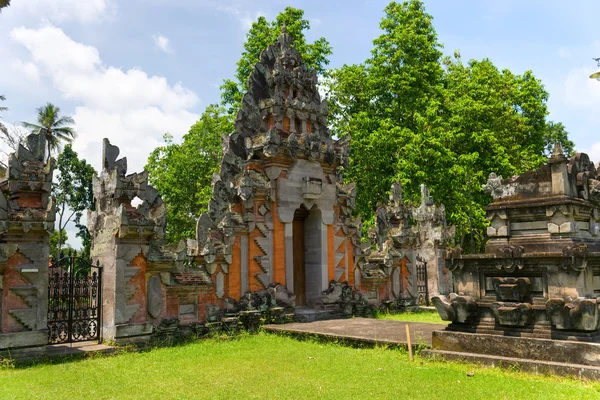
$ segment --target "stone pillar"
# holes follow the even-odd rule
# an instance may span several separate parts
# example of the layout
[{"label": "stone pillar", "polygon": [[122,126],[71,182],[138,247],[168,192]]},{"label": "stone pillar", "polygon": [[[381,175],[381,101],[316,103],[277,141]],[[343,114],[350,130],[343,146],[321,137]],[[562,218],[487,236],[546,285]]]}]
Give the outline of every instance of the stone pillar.
[{"label": "stone pillar", "polygon": [[27,136],[26,145],[20,145],[18,151],[9,156],[6,178],[0,184],[0,356],[8,355],[18,358],[30,358],[44,354],[48,340],[47,319],[48,295],[49,235],[53,229],[55,212],[51,192],[53,160],[47,163],[45,156],[46,142],[44,136],[34,134]]},{"label": "stone pillar", "polygon": [[[120,150],[104,138],[103,157],[103,169],[99,175],[94,176],[93,185],[96,208],[88,214],[88,225],[93,241],[91,256],[94,262],[99,261],[102,271],[102,340],[114,340],[118,343],[147,340],[154,329],[149,319],[147,301],[146,274],[150,249],[155,241],[162,239],[165,225],[165,207],[156,190],[148,185],[148,172],[126,175],[127,166],[126,158],[116,160]],[[131,201],[137,197],[143,202],[135,208],[131,205]]]}]

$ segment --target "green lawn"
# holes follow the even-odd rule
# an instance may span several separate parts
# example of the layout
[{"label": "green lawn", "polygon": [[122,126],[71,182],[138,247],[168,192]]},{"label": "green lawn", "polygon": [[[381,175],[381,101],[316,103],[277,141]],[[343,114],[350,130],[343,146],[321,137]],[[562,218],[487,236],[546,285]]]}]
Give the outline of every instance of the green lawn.
[{"label": "green lawn", "polygon": [[[0,370],[0,399],[237,399],[241,398],[278,399],[461,399],[598,399],[600,395],[600,384],[529,375],[469,365],[419,360],[409,362],[407,354],[401,350],[361,349],[304,341],[268,334],[260,334],[227,340],[208,339],[177,347],[157,349],[141,353],[127,353],[109,357],[99,357],[76,361],[5,370]],[[475,371],[472,378],[465,374],[470,371]]]},{"label": "green lawn", "polygon": [[434,323],[439,324],[448,324],[448,321],[443,321],[439,316],[438,311],[423,310],[416,312],[405,312],[394,314],[389,314],[383,313],[377,314],[376,318],[379,319],[392,320],[414,322]]}]

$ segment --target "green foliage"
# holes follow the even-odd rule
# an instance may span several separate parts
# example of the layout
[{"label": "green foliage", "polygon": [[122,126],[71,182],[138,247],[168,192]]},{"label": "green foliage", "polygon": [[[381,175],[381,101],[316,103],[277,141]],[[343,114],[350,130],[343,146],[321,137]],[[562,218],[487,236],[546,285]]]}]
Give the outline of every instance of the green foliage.
[{"label": "green foliage", "polygon": [[242,96],[246,89],[247,80],[262,51],[275,42],[285,24],[288,33],[294,38],[296,47],[309,66],[321,74],[329,62],[327,58],[331,53],[331,47],[325,39],[321,38],[312,43],[307,43],[304,34],[310,27],[309,21],[303,18],[304,10],[288,7],[272,21],[267,21],[265,17],[260,17],[253,24],[247,35],[242,56],[239,61],[234,80],[225,80],[222,88],[222,105],[209,105],[203,113],[199,121],[191,127],[189,133],[184,136],[181,144],[175,143],[171,135],[165,135],[165,145],[157,148],[150,155],[145,169],[150,172],[150,182],[160,193],[167,207],[167,225],[166,240],[171,243],[195,236],[196,219],[206,210],[212,193],[212,175],[218,172],[222,155],[221,136],[234,130],[234,114],[241,103]]},{"label": "green foliage", "polygon": [[47,142],[47,158],[49,159],[52,151],[61,152],[62,142],[71,143],[73,139],[77,137],[75,130],[70,125],[74,125],[74,120],[69,116],[60,116],[60,108],[48,102],[46,105],[37,109],[37,123],[22,122],[23,127],[27,128],[33,133],[44,134]]},{"label": "green foliage", "polygon": [[[50,254],[56,257],[67,238],[61,236],[70,220],[74,221],[79,231],[77,235],[83,238],[90,237],[86,227],[79,222],[84,211],[93,207],[93,200],[92,179],[94,172],[93,167],[84,160],[80,160],[76,152],[72,150],[71,144],[67,144],[57,158],[56,167],[57,172],[52,187],[52,195],[54,196],[56,204],[56,212],[58,217],[57,242],[55,252]],[[84,252],[89,252],[89,245],[91,244],[84,241]],[[88,246],[87,251],[85,247]]]},{"label": "green foliage", "polygon": [[11,0],[0,0],[0,11],[1,13],[1,9],[9,6]]},{"label": "green foliage", "polygon": [[315,70],[320,74],[324,74],[325,66],[329,64],[328,56],[332,55],[332,49],[328,41],[322,37],[311,43],[306,42],[305,34],[310,28],[310,22],[304,18],[304,11],[291,7],[286,7],[284,11],[279,14],[274,21],[269,21],[263,16],[259,17],[257,21],[253,23],[247,35],[242,56],[237,65],[235,80],[226,79],[221,87],[222,104],[228,108],[228,113],[234,113],[240,106],[242,97],[247,89],[247,80],[255,65],[259,60],[261,52],[276,41],[285,25],[288,33],[294,38],[294,44],[296,48],[302,55],[307,66]]},{"label": "green foliage", "polygon": [[[68,241],[67,231],[64,229],[60,232],[55,229],[50,236],[49,242],[50,248],[50,254],[54,260],[58,259],[64,256],[67,252],[71,250],[71,247],[67,245],[63,245]],[[60,256],[59,253],[59,241],[61,243]]]},{"label": "green foliage", "polygon": [[212,175],[217,173],[222,155],[221,140],[221,134],[233,131],[233,122],[229,115],[225,114],[223,107],[216,105],[210,105],[195,124],[190,129],[189,133],[185,135],[181,144],[174,143],[170,134],[164,135],[165,145],[157,148],[150,154],[146,168],[150,175],[150,182],[162,196],[167,208],[167,238],[170,243],[195,236],[195,224],[199,215],[206,210],[212,193]]},{"label": "green foliage", "polygon": [[[431,16],[426,13],[422,0],[411,0],[400,3],[392,2],[387,6],[380,26],[383,32],[375,41],[371,57],[360,65],[344,66],[329,72],[327,81],[332,130],[339,136],[352,133],[350,168],[346,177],[357,182],[357,211],[368,221],[379,203],[385,201],[391,182],[401,180],[407,200],[418,201],[421,183],[428,184],[436,200],[445,204],[449,224],[456,224],[459,243],[468,251],[478,251],[484,243],[483,230],[487,223],[484,208],[491,199],[480,189],[491,171],[507,177],[538,167],[557,140],[568,153],[574,150],[563,124],[546,121],[548,92],[530,70],[518,76],[507,70],[499,71],[490,60],[472,60],[465,65],[456,51],[454,58],[443,58]],[[464,240],[472,234],[474,240]]]}]

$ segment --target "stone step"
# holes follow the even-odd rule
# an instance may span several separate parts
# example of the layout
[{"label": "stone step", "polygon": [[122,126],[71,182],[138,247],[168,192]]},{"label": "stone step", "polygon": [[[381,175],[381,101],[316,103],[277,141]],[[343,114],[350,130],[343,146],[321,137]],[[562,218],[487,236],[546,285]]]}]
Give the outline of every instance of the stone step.
[{"label": "stone step", "polygon": [[37,329],[37,307],[32,308],[11,310],[9,312],[17,321],[23,325],[26,329],[31,331]]},{"label": "stone step", "polygon": [[14,293],[18,296],[25,301],[25,303],[31,307],[36,306],[38,301],[38,292],[35,286],[29,285],[23,286],[15,286],[10,288],[10,291]]},{"label": "stone step", "polygon": [[140,268],[135,266],[129,266],[125,268],[124,269],[124,276],[126,280],[129,280],[135,276],[139,272]]},{"label": "stone step", "polygon": [[329,310],[314,308],[295,308],[295,321],[300,322],[309,322],[334,319],[341,317],[339,310]]},{"label": "stone step", "polygon": [[140,308],[141,306],[138,304],[127,304],[124,308],[123,312],[122,313],[123,321],[124,324],[128,323]]},{"label": "stone step", "polygon": [[345,253],[345,248],[343,249],[339,249],[346,239],[346,237],[344,236],[334,236],[334,248],[336,251],[340,251],[344,253]]},{"label": "stone step", "polygon": [[549,339],[499,335],[460,332],[447,330],[432,332],[433,349],[437,350],[450,351],[471,354],[483,354],[487,356],[496,357],[500,356],[514,358],[530,359],[542,362],[552,362],[582,364],[591,366],[600,367],[600,343],[578,341],[574,340],[557,340]]},{"label": "stone step", "polygon": [[335,254],[334,252],[334,264],[336,267],[340,267],[340,262],[344,259],[345,253],[336,252]]},{"label": "stone step", "polygon": [[256,279],[260,282],[262,286],[266,289],[270,283],[270,278],[268,273],[266,271],[265,273],[257,274],[255,274]]},{"label": "stone step", "polygon": [[492,355],[459,352],[444,350],[430,350],[426,349],[421,351],[421,355],[432,358],[442,358],[447,360],[469,362],[507,369],[515,369],[531,373],[559,375],[576,377],[581,379],[600,380],[600,367],[580,364],[573,364],[560,362],[535,360]]}]

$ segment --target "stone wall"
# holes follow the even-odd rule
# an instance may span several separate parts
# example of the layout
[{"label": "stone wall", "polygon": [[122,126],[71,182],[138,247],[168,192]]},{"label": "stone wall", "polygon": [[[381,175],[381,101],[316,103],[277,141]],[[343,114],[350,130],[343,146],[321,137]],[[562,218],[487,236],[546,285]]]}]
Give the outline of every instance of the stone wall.
[{"label": "stone wall", "polygon": [[49,234],[53,231],[55,217],[53,200],[51,196],[51,186],[54,160],[47,161],[45,156],[46,142],[43,135],[29,135],[24,144],[19,146],[18,151],[9,156],[6,178],[0,184],[0,356],[10,354],[16,357],[28,357],[45,353],[48,338],[47,325],[49,246]]},{"label": "stone wall", "polygon": [[[452,276],[445,263],[446,246],[453,244],[455,228],[446,226],[445,205],[436,205],[426,185],[421,185],[421,203],[417,207],[404,203],[401,183],[397,182],[392,185],[389,204],[378,206],[376,214],[376,228],[372,235],[372,241],[365,245],[366,249],[359,262],[361,274],[361,285],[356,285],[370,292],[378,291],[377,296],[382,300],[394,301],[400,305],[409,304],[422,304],[426,303],[425,294],[417,292],[418,284],[427,285],[427,294],[429,298],[441,294],[449,294],[452,289]],[[420,262],[426,264],[426,279],[418,282],[417,266]]]}]

